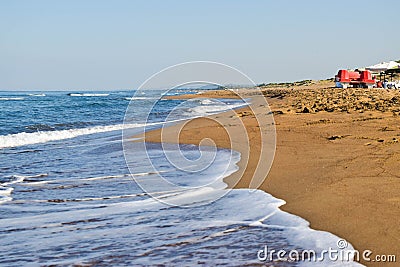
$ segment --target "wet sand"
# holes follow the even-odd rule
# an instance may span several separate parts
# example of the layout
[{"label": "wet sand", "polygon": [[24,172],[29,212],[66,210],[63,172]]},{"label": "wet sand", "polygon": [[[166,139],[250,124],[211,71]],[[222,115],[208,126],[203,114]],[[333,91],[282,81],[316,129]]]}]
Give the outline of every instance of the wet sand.
[{"label": "wet sand", "polygon": [[[372,251],[371,259],[378,254],[397,254],[397,262],[400,260],[400,229],[398,221],[400,217],[400,90],[366,89],[334,89],[331,82],[324,81],[309,84],[284,87],[267,87],[261,88],[274,114],[276,129],[276,152],[271,169],[263,183],[259,188],[287,202],[281,209],[301,217],[309,221],[312,228],[331,232],[344,238],[360,251],[368,249]],[[194,120],[163,129],[162,142],[175,142],[191,144],[198,144],[205,138],[211,138],[218,147],[234,149],[242,153],[242,159],[239,163],[240,171],[226,178],[226,182],[233,188],[248,188],[259,160],[268,162],[270,155],[260,155],[260,128],[252,111],[248,108],[243,108],[236,111],[235,116],[228,112]],[[200,95],[176,96],[183,99],[197,97],[223,98],[235,96],[229,91],[207,91]],[[239,133],[241,126],[231,121],[238,118],[244,123],[250,142],[249,144],[234,141],[235,132]],[[145,133],[147,142],[161,142],[161,129]],[[360,262],[369,266],[381,266],[384,263]],[[249,89],[243,89],[244,94],[251,98],[253,92]],[[260,107],[252,106],[255,113],[266,111]],[[249,159],[248,164],[243,158],[243,154],[248,155]],[[387,264],[383,266],[396,266],[396,263]]]}]

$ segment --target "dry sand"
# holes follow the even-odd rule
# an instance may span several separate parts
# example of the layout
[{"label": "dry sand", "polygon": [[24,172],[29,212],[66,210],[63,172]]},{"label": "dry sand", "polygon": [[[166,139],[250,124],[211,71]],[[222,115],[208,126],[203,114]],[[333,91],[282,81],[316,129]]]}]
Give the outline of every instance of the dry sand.
[{"label": "dry sand", "polygon": [[[400,217],[400,92],[394,90],[372,89],[339,89],[329,88],[333,84],[327,81],[286,88],[261,88],[275,115],[277,141],[276,153],[271,170],[260,188],[274,196],[285,200],[287,204],[281,207],[283,210],[302,217],[309,221],[312,228],[331,232],[346,239],[360,251],[367,249],[373,251],[373,255],[382,254],[396,254],[398,262],[400,258],[400,227],[398,221]],[[237,116],[245,125],[250,140],[250,145],[232,141],[227,133],[234,133],[241,126],[232,122],[232,114],[226,113],[210,116],[210,119],[202,118],[164,129],[163,142],[175,142],[197,144],[204,138],[211,138],[219,147],[235,149],[243,154],[250,148],[248,165],[243,158],[239,163],[240,171],[225,179],[228,184],[234,186],[234,180],[240,178],[235,188],[247,188],[252,177],[259,158],[260,144],[260,128],[251,111],[247,107],[236,111]],[[179,98],[208,97],[234,97],[230,91],[207,91],[200,95],[179,96]],[[161,130],[147,132],[145,139],[150,142],[159,142]],[[369,266],[382,266],[382,263],[361,262]],[[246,95],[251,96],[251,90],[243,89]],[[254,107],[254,112],[262,112],[260,108]],[[218,119],[222,123],[215,123],[212,119]],[[396,266],[395,262],[386,266]],[[271,159],[260,158],[266,162]]]}]

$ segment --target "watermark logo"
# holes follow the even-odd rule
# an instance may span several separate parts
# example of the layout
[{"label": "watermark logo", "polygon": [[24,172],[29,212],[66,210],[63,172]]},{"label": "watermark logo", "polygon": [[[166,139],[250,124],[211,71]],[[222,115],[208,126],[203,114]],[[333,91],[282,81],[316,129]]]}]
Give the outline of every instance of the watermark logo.
[{"label": "watermark logo", "polygon": [[[143,83],[135,92],[126,111],[124,120],[123,137],[124,155],[129,169],[136,183],[150,196],[161,202],[176,206],[195,206],[202,205],[215,201],[228,193],[229,189],[221,189],[222,177],[229,176],[229,188],[233,188],[240,180],[249,188],[258,188],[265,180],[273,162],[276,138],[274,118],[266,100],[261,91],[248,76],[234,68],[220,63],[199,61],[175,65],[158,72]],[[219,172],[213,181],[204,179],[205,183],[185,183],[185,179],[207,176],[211,169]],[[226,160],[222,170],[218,155],[221,147],[232,150],[231,156]],[[195,144],[199,156],[192,157],[183,149],[181,143]],[[146,151],[146,157],[138,164],[137,159],[138,151]],[[177,181],[171,174],[171,169],[180,173],[181,180]],[[138,172],[151,174],[151,178],[136,177]],[[207,91],[214,88],[220,90],[210,98]],[[153,142],[158,142],[159,153],[154,153],[154,143],[148,142],[149,138]],[[184,201],[185,194],[198,199],[195,201]],[[240,169],[232,175],[233,166],[240,165]],[[200,122],[207,126],[203,129],[197,128]],[[235,100],[236,105],[229,104],[228,98]],[[147,115],[138,118],[139,110]],[[186,93],[192,94],[184,97],[175,96]],[[236,150],[240,150],[240,163],[238,159]],[[165,164],[159,164],[160,160],[164,160]],[[239,89],[240,85],[248,89]],[[214,105],[209,104],[211,98]],[[241,180],[246,175],[246,181]],[[219,109],[209,111],[215,107]],[[154,137],[156,131],[158,136]]]},{"label": "watermark logo", "polygon": [[352,248],[346,240],[342,239],[338,239],[337,244],[336,242],[337,247],[330,247],[321,250],[305,249],[301,250],[295,249],[291,250],[279,249],[281,250],[272,249],[266,245],[261,249],[257,251],[257,260],[264,262],[340,262],[351,262],[355,261],[358,262],[362,261],[367,262],[381,262],[383,263],[396,262],[396,254],[375,254],[370,250],[365,250],[361,252]]},{"label": "watermark logo", "polygon": [[348,245],[347,241],[343,239],[339,239],[337,242],[337,247],[340,249],[344,249],[348,247]]}]

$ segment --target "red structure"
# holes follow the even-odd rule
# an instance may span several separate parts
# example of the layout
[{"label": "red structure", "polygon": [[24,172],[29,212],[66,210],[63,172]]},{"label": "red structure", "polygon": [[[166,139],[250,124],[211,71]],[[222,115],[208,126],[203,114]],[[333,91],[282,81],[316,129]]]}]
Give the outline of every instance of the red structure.
[{"label": "red structure", "polygon": [[343,88],[345,89],[350,85],[354,86],[355,87],[364,87],[371,88],[375,85],[375,81],[372,77],[372,76],[371,72],[365,70],[363,71],[357,71],[339,70],[337,75],[335,76],[335,80],[336,82],[340,82]]}]

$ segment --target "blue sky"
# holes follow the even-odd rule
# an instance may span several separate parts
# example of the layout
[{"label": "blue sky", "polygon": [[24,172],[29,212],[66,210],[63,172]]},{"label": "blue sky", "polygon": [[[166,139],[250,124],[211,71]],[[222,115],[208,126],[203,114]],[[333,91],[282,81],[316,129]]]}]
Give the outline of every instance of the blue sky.
[{"label": "blue sky", "polygon": [[383,61],[400,59],[400,36],[397,28],[400,6],[399,1],[287,1],[228,1],[224,0],[216,1],[127,1],[119,0],[113,1],[89,0],[41,1],[0,0],[0,90],[107,90],[135,88],[151,75],[170,65],[188,61],[205,60],[220,62],[238,68],[258,83],[266,82],[329,78],[335,75],[337,69],[370,65]]}]

